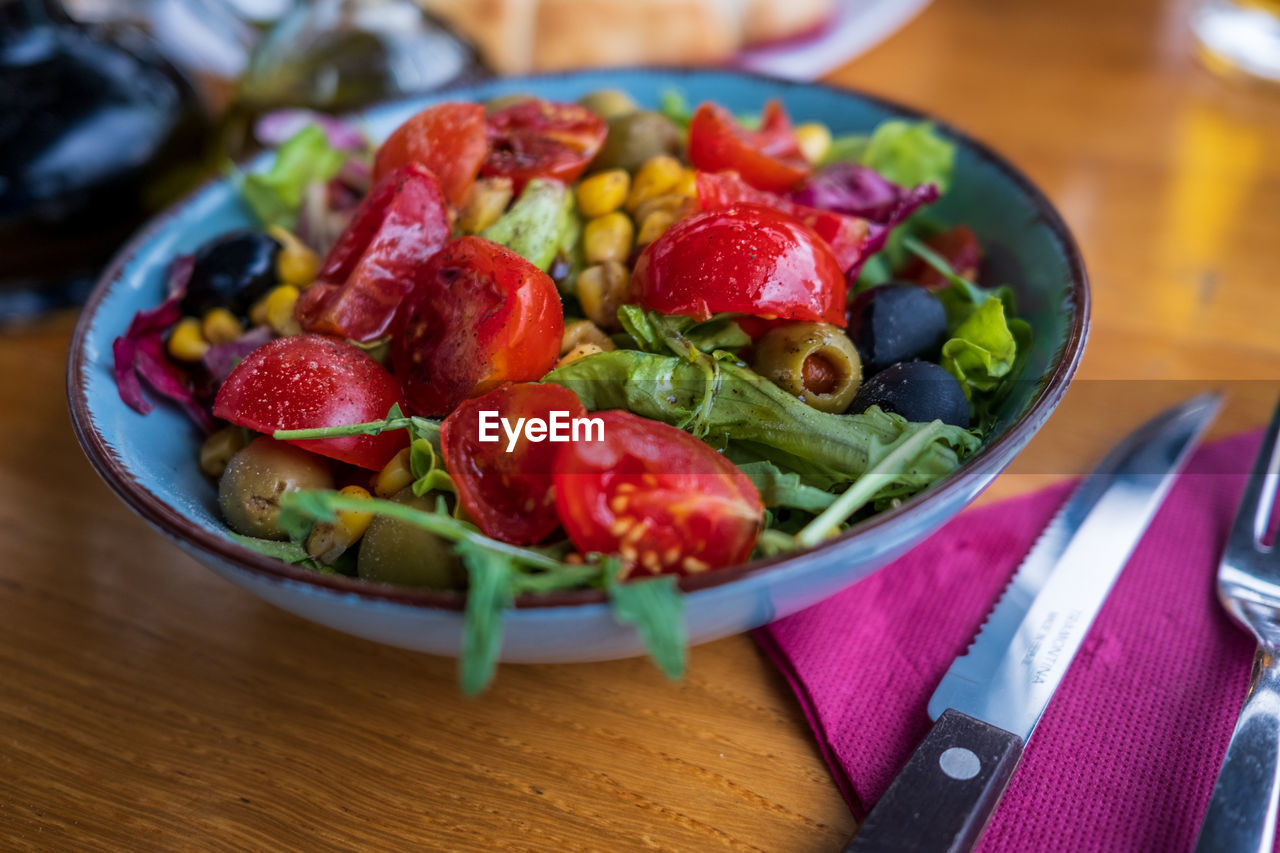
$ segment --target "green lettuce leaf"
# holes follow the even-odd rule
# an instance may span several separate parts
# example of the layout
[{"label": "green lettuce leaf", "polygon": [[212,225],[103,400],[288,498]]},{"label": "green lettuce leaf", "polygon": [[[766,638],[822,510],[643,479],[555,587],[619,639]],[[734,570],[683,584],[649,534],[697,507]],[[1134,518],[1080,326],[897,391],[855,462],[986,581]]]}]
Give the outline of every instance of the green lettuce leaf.
[{"label": "green lettuce leaf", "polygon": [[976,391],[986,392],[992,390],[1000,379],[1008,375],[1013,367],[1018,350],[1017,343],[1006,318],[1003,301],[989,298],[976,307],[954,331],[952,337],[942,345],[940,364],[957,379],[969,397]]},{"label": "green lettuce leaf", "polygon": [[[555,369],[543,379],[572,389],[589,410],[620,408],[683,428],[721,448],[731,441],[755,455],[797,472],[807,484],[822,489],[854,481],[867,471],[896,439],[925,427],[872,407],[862,414],[832,415],[809,407],[737,361],[703,356],[691,347],[693,359],[624,349],[594,354]],[[977,448],[978,440],[966,430],[947,425],[880,494],[904,497],[953,472],[961,457]]]},{"label": "green lettuce leaf", "polygon": [[836,501],[837,495],[805,484],[797,472],[784,470],[774,463],[767,460],[740,462],[735,461],[739,468],[755,485],[766,507],[785,507],[818,513]]},{"label": "green lettuce leaf", "polygon": [[888,180],[904,188],[933,182],[943,194],[950,188],[953,173],[956,148],[954,144],[937,133],[932,123],[893,119],[880,123],[869,136],[859,135],[841,137],[834,140],[822,162],[854,162],[869,166]]},{"label": "green lettuce leaf", "polygon": [[241,194],[248,207],[263,226],[277,225],[292,231],[296,226],[298,212],[307,186],[315,182],[324,182],[335,176],[347,158],[347,154],[332,147],[325,132],[317,125],[307,125],[279,147],[272,165],[266,172],[245,174],[241,183]]}]

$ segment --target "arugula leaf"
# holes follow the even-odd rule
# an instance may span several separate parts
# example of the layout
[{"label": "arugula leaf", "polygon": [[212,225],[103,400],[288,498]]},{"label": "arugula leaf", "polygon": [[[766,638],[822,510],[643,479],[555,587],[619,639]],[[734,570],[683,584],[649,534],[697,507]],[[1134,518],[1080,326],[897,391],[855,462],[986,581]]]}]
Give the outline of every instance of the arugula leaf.
[{"label": "arugula leaf", "polygon": [[307,125],[277,149],[275,161],[266,172],[246,174],[241,181],[241,194],[249,208],[263,226],[278,225],[288,230],[295,229],[298,213],[306,187],[314,182],[324,182],[334,177],[348,158],[347,154],[332,147],[325,132],[317,125]]},{"label": "arugula leaf", "polygon": [[562,561],[563,549],[518,547],[486,537],[472,524],[449,515],[442,499],[433,512],[382,499],[350,497],[335,491],[306,490],[287,493],[281,497],[281,523],[304,534],[315,521],[333,521],[337,512],[351,510],[369,512],[419,526],[455,543],[455,550],[468,569],[470,580],[467,601],[460,675],[462,689],[469,694],[483,690],[491,679],[501,645],[501,613],[510,606],[514,596],[522,592],[539,592],[604,584],[605,563],[569,564]]},{"label": "arugula leaf", "polygon": [[550,269],[566,239],[566,233],[575,227],[577,214],[573,194],[564,183],[551,179],[535,178],[529,181],[513,205],[494,223],[481,231],[479,236],[505,246],[523,257],[544,272]]},{"label": "arugula leaf", "polygon": [[503,612],[511,606],[514,596],[513,576],[515,572],[511,558],[470,542],[461,542],[455,547],[469,573],[469,583],[466,602],[462,652],[459,664],[460,687],[466,695],[475,695],[484,690],[493,679],[502,643],[503,629]]},{"label": "arugula leaf", "polygon": [[684,600],[677,587],[677,578],[671,575],[620,582],[616,570],[606,573],[613,617],[618,623],[634,625],[651,658],[671,680],[679,679],[684,673],[687,661],[687,642],[683,618]]},{"label": "arugula leaf", "polygon": [[913,236],[903,237],[903,247],[917,256],[941,275],[972,304],[977,305],[998,294],[985,289],[955,273],[947,260],[940,255],[922,241]]},{"label": "arugula leaf", "polygon": [[386,418],[380,421],[375,421],[325,427],[283,430],[275,430],[271,435],[278,440],[301,440],[368,435],[378,435],[385,431],[395,429],[409,429],[415,438],[429,439],[438,452],[439,446],[440,422],[418,416],[404,416],[398,404],[393,404]]},{"label": "arugula leaf", "polygon": [[762,502],[768,507],[788,507],[816,513],[826,508],[836,501],[837,496],[829,492],[804,484],[799,474],[793,471],[784,471],[768,459],[748,462],[736,463],[738,467],[752,482],[760,493]]},{"label": "arugula leaf", "polygon": [[838,530],[840,525],[885,489],[893,486],[919,455],[926,453],[945,427],[941,421],[933,421],[914,433],[905,433],[887,444],[881,446],[878,460],[844,493],[795,536],[795,544],[800,547],[812,547],[830,534]]},{"label": "arugula leaf", "polygon": [[931,183],[936,184],[940,192],[945,193],[950,186],[954,167],[956,145],[938,134],[932,123],[893,119],[882,122],[868,135],[845,136],[834,140],[823,160],[823,164],[838,162],[856,162],[870,167],[890,181],[905,188]]},{"label": "arugula leaf", "polygon": [[277,559],[290,564],[298,564],[308,562],[310,558],[302,544],[296,541],[284,541],[270,540],[247,536],[232,531],[228,531],[231,538],[239,544],[260,554]]}]

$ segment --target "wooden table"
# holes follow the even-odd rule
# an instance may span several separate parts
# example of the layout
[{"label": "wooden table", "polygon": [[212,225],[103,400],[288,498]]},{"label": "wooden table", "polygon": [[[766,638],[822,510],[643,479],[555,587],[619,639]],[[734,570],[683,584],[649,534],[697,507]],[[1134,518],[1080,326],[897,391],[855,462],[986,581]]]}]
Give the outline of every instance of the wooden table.
[{"label": "wooden table", "polygon": [[[0,780],[0,849],[137,849],[835,850],[854,828],[787,688],[750,639],[739,636],[694,649],[688,678],[669,685],[646,660],[567,666],[506,666],[483,698],[463,699],[454,689],[454,663],[356,640],[278,611],[212,575],[144,526],[95,477],[72,438],[62,390],[71,317],[0,337]],[[1228,380],[1233,397],[1215,432],[1232,432],[1263,421],[1275,392],[1280,370],[1280,268],[1280,96],[1221,82],[1193,64],[1182,5],[1101,0],[940,0],[900,33],[832,78],[930,110],[989,141],[1029,173],[1060,206],[1083,246],[1094,284],[1093,336],[1078,380],[1061,411],[990,494],[1010,494],[1082,469],[1129,426],[1195,387]]]}]

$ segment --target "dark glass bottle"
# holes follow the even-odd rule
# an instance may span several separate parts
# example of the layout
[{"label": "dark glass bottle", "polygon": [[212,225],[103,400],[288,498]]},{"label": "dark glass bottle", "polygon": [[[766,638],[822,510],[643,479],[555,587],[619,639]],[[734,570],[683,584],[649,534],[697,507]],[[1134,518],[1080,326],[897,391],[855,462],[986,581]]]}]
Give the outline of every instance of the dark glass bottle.
[{"label": "dark glass bottle", "polygon": [[200,158],[207,136],[207,124],[190,85],[137,34],[122,31],[109,37],[71,21],[54,0],[0,0],[0,325],[82,299],[106,261],[143,219],[186,189],[198,177]]},{"label": "dark glass bottle", "polygon": [[253,146],[249,128],[258,116],[282,107],[303,107],[331,113],[341,113],[380,101],[489,76],[489,72],[470,43],[423,12],[413,0],[314,0],[295,4],[287,14],[273,24],[252,50],[245,71],[237,83],[234,100],[224,123],[228,155],[237,159]]}]

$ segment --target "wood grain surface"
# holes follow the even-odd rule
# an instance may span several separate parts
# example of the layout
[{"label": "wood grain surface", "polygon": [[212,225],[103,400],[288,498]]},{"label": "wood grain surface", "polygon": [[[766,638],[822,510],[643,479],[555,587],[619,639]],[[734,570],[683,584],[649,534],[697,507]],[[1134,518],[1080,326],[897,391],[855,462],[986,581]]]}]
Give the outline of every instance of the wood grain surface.
[{"label": "wood grain surface", "polygon": [[[746,636],[695,648],[687,680],[670,685],[644,660],[565,666],[504,666],[488,695],[465,700],[454,689],[454,662],[386,648],[303,622],[216,578],[135,518],[97,479],[74,442],[64,402],[65,352],[74,318],[63,316],[0,338],[0,850],[714,850],[823,851],[839,849],[854,827],[785,684]],[[1035,179],[1059,205],[1082,244],[1095,288],[1093,332],[1080,377],[1060,412],[987,497],[1016,493],[1085,468],[1128,427],[1200,386],[1226,386],[1232,395],[1217,435],[1262,423],[1280,379],[1280,95],[1213,77],[1196,65],[1184,23],[1187,6],[1143,0],[938,0],[911,25],[831,78],[932,111],[992,144]]]}]

